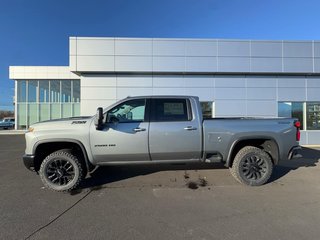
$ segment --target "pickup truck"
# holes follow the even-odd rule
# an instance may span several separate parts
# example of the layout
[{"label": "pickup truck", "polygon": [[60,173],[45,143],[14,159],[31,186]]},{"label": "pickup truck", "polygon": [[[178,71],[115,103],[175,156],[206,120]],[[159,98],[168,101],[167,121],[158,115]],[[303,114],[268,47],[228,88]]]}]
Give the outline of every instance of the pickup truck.
[{"label": "pickup truck", "polygon": [[300,134],[300,123],[298,119],[284,118],[262,119],[246,118],[221,118],[203,119],[200,103],[198,97],[188,96],[145,96],[141,97],[128,97],[104,109],[98,108],[95,116],[89,117],[80,117],[48,121],[37,123],[31,126],[25,135],[26,141],[26,150],[23,158],[25,166],[29,169],[38,172],[43,183],[47,188],[57,191],[69,191],[78,187],[88,173],[93,171],[96,166],[120,164],[145,164],[206,162],[211,163],[220,162],[230,169],[231,173],[239,183],[254,186],[258,186],[267,182],[271,175],[274,167],[281,160],[301,157],[299,144]]},{"label": "pickup truck", "polygon": [[10,117],[7,117],[3,118],[0,122],[0,129],[14,129],[15,123],[15,119]]}]

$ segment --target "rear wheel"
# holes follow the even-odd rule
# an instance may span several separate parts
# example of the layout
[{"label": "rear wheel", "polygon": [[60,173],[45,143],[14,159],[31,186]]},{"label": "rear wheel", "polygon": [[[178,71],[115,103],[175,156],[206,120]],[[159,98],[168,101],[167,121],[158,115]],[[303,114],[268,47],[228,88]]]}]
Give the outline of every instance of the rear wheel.
[{"label": "rear wheel", "polygon": [[246,146],[239,151],[236,155],[233,162],[232,166],[230,169],[231,173],[235,178],[235,179],[241,183],[252,186],[258,186],[262,185],[268,181],[272,173],[273,169],[273,164],[270,156],[264,151],[256,147],[250,146]]},{"label": "rear wheel", "polygon": [[73,155],[70,150],[64,149],[52,153],[44,159],[40,166],[39,173],[41,179],[44,185],[48,188],[55,191],[70,191],[78,187],[81,182],[85,176],[85,168],[79,158]]}]

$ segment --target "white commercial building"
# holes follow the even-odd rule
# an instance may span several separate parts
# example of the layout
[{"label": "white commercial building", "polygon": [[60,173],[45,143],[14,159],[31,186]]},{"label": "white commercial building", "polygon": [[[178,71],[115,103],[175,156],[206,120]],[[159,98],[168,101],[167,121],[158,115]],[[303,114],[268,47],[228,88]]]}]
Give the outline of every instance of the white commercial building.
[{"label": "white commercial building", "polygon": [[303,124],[302,144],[320,144],[320,42],[314,41],[264,41],[242,40],[194,39],[120,38],[102,38],[70,37],[69,66],[59,67],[44,67],[18,66],[10,67],[10,79],[15,80],[15,94],[16,128],[23,129],[35,122],[79,115],[93,115],[99,106],[105,107],[118,100],[128,96],[145,95],[192,95],[199,96],[205,116],[226,117],[244,116],[263,117],[298,117]]}]

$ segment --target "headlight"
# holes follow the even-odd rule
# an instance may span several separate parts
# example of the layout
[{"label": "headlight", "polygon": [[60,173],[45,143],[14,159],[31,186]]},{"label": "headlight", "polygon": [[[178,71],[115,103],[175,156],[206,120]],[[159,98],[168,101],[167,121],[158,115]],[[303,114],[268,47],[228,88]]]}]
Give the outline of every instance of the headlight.
[{"label": "headlight", "polygon": [[29,127],[27,132],[33,132],[34,130],[34,128],[33,127]]}]

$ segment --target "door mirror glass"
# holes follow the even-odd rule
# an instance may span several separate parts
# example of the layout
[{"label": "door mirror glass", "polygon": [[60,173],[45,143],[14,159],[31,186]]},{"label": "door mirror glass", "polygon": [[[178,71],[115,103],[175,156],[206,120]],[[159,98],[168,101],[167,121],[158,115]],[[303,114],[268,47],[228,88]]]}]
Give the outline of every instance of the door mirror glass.
[{"label": "door mirror glass", "polygon": [[94,123],[96,127],[97,130],[101,130],[103,127],[103,110],[100,106],[98,109],[97,107],[97,111],[95,116]]}]

